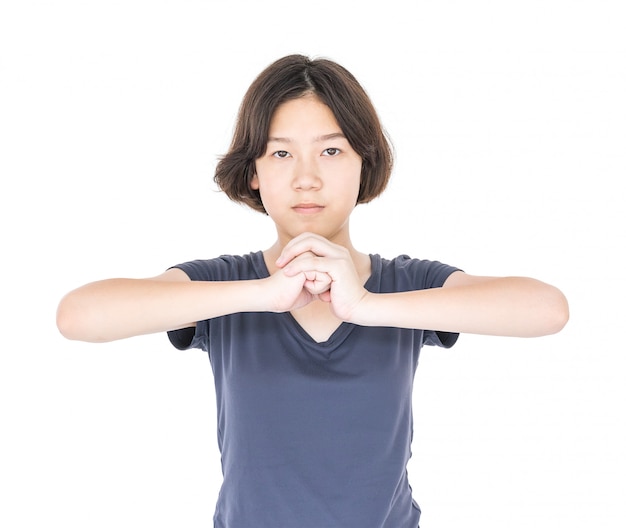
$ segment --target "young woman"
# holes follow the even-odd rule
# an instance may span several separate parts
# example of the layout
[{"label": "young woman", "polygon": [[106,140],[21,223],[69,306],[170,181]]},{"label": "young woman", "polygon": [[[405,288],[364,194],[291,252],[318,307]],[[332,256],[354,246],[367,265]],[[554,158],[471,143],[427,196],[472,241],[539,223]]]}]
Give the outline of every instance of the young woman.
[{"label": "young woman", "polygon": [[412,497],[406,471],[412,440],[412,383],[422,345],[453,346],[460,332],[515,336],[538,336],[558,332],[568,320],[568,302],[557,288],[530,278],[473,276],[446,264],[400,256],[390,260],[360,252],[351,244],[349,220],[354,207],[382,194],[392,169],[391,150],[374,109],[364,90],[348,71],[332,61],[293,55],[278,60],[261,73],[244,96],[230,150],[219,162],[214,180],[229,197],[270,216],[276,227],[276,242],[265,251],[182,263],[151,279],[113,279],[87,284],[67,294],[58,306],[57,325],[66,338],[102,342],[166,330],[175,347],[207,350],[214,374],[218,409],[218,434],[224,477],[214,517],[216,528],[299,528],[372,527],[416,528],[421,512]]}]

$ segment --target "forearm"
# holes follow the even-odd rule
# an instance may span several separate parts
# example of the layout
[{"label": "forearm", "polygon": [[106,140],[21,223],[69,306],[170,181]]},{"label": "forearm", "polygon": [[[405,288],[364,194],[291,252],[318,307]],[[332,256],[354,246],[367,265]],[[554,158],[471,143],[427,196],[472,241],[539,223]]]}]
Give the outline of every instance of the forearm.
[{"label": "forearm", "polygon": [[495,278],[474,284],[388,294],[367,294],[353,315],[352,322],[367,326],[389,326],[466,333],[493,335],[527,337],[546,335],[558,332],[566,324],[569,314],[566,299],[557,288],[533,279],[511,277],[507,278]]},{"label": "forearm", "polygon": [[255,289],[260,287],[259,281],[213,282],[187,281],[165,281],[146,279],[110,279],[88,284],[69,293],[61,300],[57,312],[57,325],[62,334],[69,339],[93,342],[105,342],[140,335],[165,331],[191,325],[198,321],[237,312],[262,310],[260,303],[264,296],[255,294]]}]

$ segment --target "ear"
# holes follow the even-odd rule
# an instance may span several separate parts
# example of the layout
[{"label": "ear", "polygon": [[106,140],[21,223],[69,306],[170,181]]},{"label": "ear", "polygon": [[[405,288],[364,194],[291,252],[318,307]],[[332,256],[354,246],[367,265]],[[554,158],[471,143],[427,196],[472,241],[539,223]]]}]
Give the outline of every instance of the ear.
[{"label": "ear", "polygon": [[255,172],[250,181],[250,188],[253,190],[259,190],[259,183],[257,174]]}]

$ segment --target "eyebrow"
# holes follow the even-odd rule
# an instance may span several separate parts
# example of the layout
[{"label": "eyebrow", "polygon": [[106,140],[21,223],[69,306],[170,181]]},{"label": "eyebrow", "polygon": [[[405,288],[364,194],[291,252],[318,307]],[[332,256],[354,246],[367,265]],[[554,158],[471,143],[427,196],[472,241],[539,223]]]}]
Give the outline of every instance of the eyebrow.
[{"label": "eyebrow", "polygon": [[[334,133],[326,134],[313,138],[313,142],[321,142],[333,139],[337,139],[339,138],[346,139],[344,134],[340,132],[336,132]],[[293,139],[285,137],[276,137],[270,136],[268,139],[268,143],[272,142],[285,143],[291,143]]]}]

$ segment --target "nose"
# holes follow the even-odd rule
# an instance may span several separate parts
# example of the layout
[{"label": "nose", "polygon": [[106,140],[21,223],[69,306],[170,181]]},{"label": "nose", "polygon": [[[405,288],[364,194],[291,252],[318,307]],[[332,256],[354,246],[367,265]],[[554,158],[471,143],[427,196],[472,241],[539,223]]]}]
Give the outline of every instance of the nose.
[{"label": "nose", "polygon": [[312,160],[302,158],[297,161],[294,167],[293,184],[294,188],[298,190],[304,190],[317,189],[321,187],[321,181],[319,172],[319,168],[316,162]]}]

